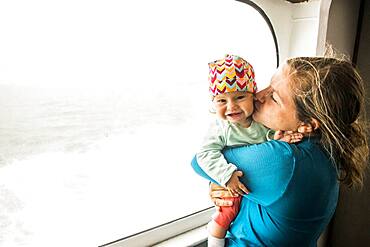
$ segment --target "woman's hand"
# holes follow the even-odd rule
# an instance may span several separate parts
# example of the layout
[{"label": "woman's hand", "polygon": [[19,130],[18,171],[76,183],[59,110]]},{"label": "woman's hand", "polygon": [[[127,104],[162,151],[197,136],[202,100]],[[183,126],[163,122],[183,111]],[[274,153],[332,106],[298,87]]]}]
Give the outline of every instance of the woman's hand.
[{"label": "woman's hand", "polygon": [[232,206],[233,204],[233,202],[223,198],[232,197],[236,197],[240,196],[238,194],[234,194],[229,191],[225,188],[216,184],[212,183],[210,185],[210,190],[209,194],[218,211],[221,211],[221,206]]}]

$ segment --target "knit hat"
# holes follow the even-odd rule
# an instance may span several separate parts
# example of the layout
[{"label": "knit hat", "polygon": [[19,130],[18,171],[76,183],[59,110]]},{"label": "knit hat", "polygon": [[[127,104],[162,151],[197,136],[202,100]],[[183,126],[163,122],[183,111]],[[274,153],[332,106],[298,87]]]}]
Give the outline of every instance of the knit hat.
[{"label": "knit hat", "polygon": [[215,95],[237,91],[242,92],[248,92],[255,93],[257,89],[253,67],[246,61],[242,58],[238,56],[234,55],[226,55],[225,58],[209,63],[209,90],[212,96],[217,96]]}]

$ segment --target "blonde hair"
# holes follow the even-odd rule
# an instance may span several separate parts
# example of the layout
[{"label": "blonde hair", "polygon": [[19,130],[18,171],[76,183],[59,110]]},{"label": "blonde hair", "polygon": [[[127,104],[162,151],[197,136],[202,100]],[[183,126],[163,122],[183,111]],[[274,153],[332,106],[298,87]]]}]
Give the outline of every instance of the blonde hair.
[{"label": "blonde hair", "polygon": [[363,81],[359,74],[352,64],[344,59],[340,59],[328,57],[299,57],[289,59],[286,64],[289,66],[291,87],[294,95],[294,100],[297,110],[297,116],[299,120],[308,123],[315,118],[319,123],[319,127],[316,131],[320,137],[320,142],[336,166],[338,173],[338,179],[349,187],[356,186],[362,186],[369,153],[366,131],[367,130],[364,105],[365,93]]}]

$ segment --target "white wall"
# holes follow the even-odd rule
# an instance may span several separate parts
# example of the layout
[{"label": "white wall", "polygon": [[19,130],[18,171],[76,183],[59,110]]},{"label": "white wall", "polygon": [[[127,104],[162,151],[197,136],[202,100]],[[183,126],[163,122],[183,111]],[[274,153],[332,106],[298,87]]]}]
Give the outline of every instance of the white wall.
[{"label": "white wall", "polygon": [[310,56],[323,54],[326,43],[332,44],[334,48],[340,52],[352,57],[356,35],[358,14],[360,0],[311,0],[308,2],[293,4],[283,0],[254,0],[254,2],[264,10],[271,21],[276,33],[279,47],[280,57],[280,64],[286,57],[297,56]]},{"label": "white wall", "polygon": [[292,4],[292,10],[291,19],[292,27],[291,32],[289,52],[289,56],[312,56],[316,55],[316,50],[318,35],[319,26],[319,22],[320,0],[314,0],[314,1],[299,3],[301,4]]},{"label": "white wall", "polygon": [[311,1],[298,4],[293,4],[283,0],[254,0],[254,2],[264,10],[272,23],[276,33],[278,42],[280,57],[280,64],[288,57],[295,56],[312,56],[317,54],[317,44],[319,29],[319,21],[321,0],[311,0]]}]

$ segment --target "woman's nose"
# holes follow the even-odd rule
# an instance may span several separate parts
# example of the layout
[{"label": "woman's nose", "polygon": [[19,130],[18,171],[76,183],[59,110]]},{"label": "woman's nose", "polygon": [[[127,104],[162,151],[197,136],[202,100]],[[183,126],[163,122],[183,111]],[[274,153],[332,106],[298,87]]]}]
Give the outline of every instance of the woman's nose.
[{"label": "woman's nose", "polygon": [[267,88],[263,90],[262,90],[259,92],[255,94],[255,100],[261,102],[259,103],[264,103],[266,95],[268,94],[268,88]]}]

